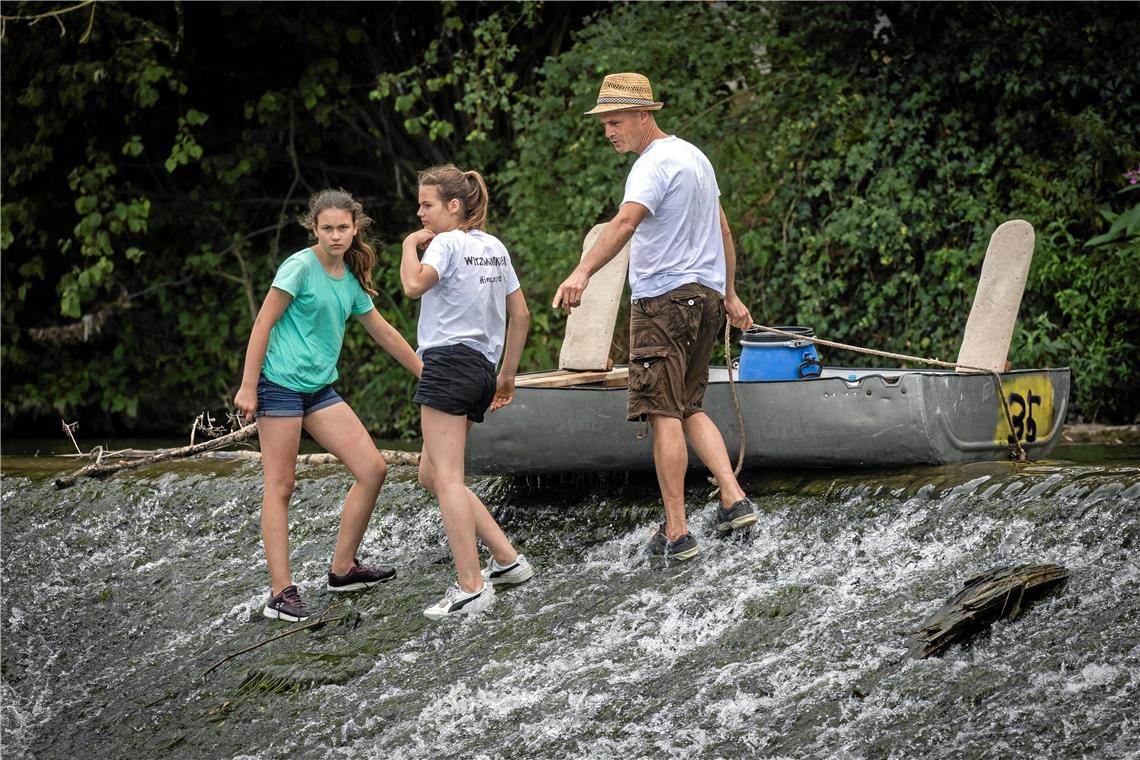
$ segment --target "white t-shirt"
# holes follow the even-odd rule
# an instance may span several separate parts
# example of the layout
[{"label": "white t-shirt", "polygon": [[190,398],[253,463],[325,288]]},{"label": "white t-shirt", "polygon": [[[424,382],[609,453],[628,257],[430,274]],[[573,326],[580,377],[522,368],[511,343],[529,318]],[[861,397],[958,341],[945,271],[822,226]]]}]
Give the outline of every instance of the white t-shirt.
[{"label": "white t-shirt", "polygon": [[426,349],[439,346],[462,344],[481,352],[492,364],[497,364],[503,349],[506,321],[506,296],[521,287],[507,251],[497,238],[479,230],[454,230],[435,235],[420,261],[438,271],[439,282],[423,295],[417,334],[418,352],[421,356]]},{"label": "white t-shirt", "polygon": [[623,202],[636,202],[646,207],[650,212],[638,226],[632,238],[629,272],[632,299],[656,296],[687,283],[698,282],[724,295],[726,278],[724,244],[721,234],[719,211],[719,189],[713,169],[706,156],[693,145],[674,135],[653,141],[634,163],[627,178]]}]

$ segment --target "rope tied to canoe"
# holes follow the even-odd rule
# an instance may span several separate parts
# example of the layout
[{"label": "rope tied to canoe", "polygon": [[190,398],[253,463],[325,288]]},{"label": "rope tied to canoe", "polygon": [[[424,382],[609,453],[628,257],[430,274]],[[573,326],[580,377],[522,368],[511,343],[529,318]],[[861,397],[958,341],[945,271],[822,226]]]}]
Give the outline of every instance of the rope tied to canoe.
[{"label": "rope tied to canoe", "polygon": [[[967,369],[974,373],[989,374],[993,378],[1001,403],[1012,441],[1010,445],[1010,456],[1015,461],[1022,462],[1026,461],[1026,454],[1017,435],[1008,401],[1000,375],[997,370],[947,362],[936,359],[884,351],[801,335],[759,324],[753,323],[751,329],[757,329],[791,338],[829,347],[908,362],[913,362],[954,369]],[[728,371],[730,391],[737,417],[740,448],[734,473],[739,474],[743,465],[746,444],[743,417],[735,387],[735,383],[731,353],[731,322],[725,320],[725,358]]]}]

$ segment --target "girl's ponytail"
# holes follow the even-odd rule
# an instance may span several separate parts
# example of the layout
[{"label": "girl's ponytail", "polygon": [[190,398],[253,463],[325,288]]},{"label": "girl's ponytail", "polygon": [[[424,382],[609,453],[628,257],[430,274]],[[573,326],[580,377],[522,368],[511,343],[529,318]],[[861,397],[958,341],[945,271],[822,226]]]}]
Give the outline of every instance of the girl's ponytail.
[{"label": "girl's ponytail", "polygon": [[484,179],[477,171],[471,170],[463,174],[469,186],[467,200],[464,204],[465,219],[460,228],[467,229],[485,230],[487,220],[489,201],[489,195]]}]

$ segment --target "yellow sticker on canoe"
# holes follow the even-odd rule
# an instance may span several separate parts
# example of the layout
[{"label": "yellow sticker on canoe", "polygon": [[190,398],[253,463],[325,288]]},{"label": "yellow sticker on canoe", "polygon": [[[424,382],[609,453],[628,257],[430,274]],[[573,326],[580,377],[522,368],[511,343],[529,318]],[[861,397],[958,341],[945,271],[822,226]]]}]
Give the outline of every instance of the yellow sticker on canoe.
[{"label": "yellow sticker on canoe", "polygon": [[1001,444],[1012,444],[1015,436],[1024,445],[1050,437],[1054,415],[1054,390],[1050,375],[1046,373],[1035,373],[1011,378],[1003,377],[1002,381],[1013,424],[1013,436],[1000,403],[995,398],[997,418],[994,442]]}]

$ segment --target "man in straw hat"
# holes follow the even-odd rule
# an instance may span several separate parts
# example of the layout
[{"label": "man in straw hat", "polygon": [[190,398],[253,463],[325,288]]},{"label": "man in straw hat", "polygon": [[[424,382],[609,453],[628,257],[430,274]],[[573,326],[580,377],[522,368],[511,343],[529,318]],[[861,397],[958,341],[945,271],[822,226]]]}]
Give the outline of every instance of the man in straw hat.
[{"label": "man in straw hat", "polygon": [[710,359],[726,317],[739,328],[752,326],[751,314],[734,292],[735,251],[728,222],[719,202],[719,191],[712,165],[697,147],[658,128],[654,115],[664,104],[655,100],[649,80],[639,73],[620,73],[605,76],[594,108],[586,114],[598,116],[616,152],[639,154],[628,175],[621,208],[568,278],[558,288],[552,306],[568,311],[577,306],[592,274],[605,265],[632,239],[629,272],[632,300],[630,326],[629,420],[647,420],[653,431],[653,454],[667,519],[649,543],[650,553],[688,560],[699,552],[697,540],[689,533],[684,504],[684,479],[688,464],[687,441],[719,483],[721,500],[716,519],[717,532],[725,533],[757,522],[757,514],[735,477],[721,434],[702,409]]}]

